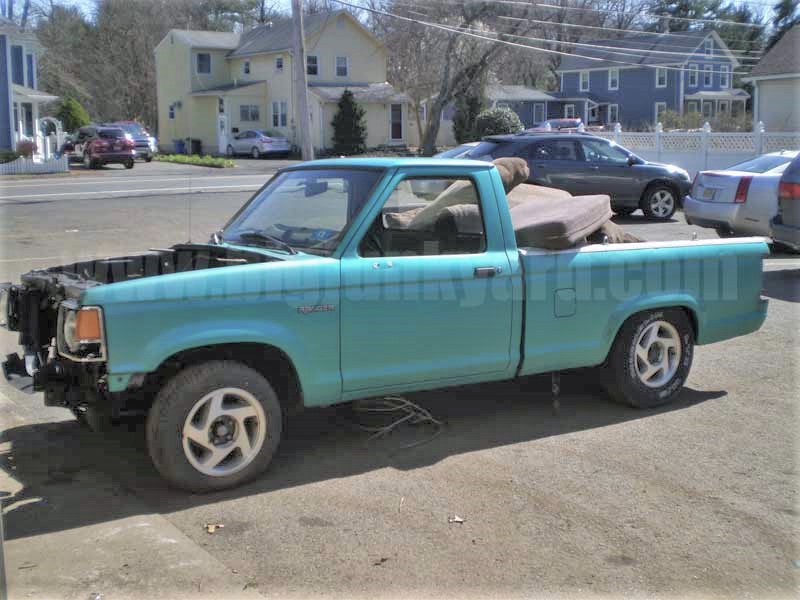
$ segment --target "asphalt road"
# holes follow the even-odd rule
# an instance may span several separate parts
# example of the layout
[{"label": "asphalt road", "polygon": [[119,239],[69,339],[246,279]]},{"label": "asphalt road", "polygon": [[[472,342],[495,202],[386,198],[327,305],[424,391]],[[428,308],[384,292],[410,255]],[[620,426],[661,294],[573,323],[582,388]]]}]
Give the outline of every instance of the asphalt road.
[{"label": "asphalt road", "polygon": [[[288,435],[271,470],[256,482],[226,493],[196,496],[166,489],[144,454],[142,428],[117,427],[105,436],[82,431],[64,410],[42,408],[40,395],[29,397],[0,385],[0,459],[6,534],[6,559],[12,597],[85,598],[100,592],[104,598],[179,597],[466,597],[619,596],[635,598],[710,597],[796,597],[798,589],[797,418],[800,257],[776,255],[766,260],[765,295],[772,298],[767,322],[758,333],[698,349],[683,396],[668,408],[640,411],[609,403],[585,373],[566,374],[559,412],[553,410],[547,378],[460,388],[411,396],[447,424],[438,438],[408,451],[400,446],[432,434],[429,428],[410,429],[373,442],[353,426],[346,408],[310,411],[291,421]],[[220,173],[207,175],[208,192],[117,197],[113,191],[129,174],[113,173],[91,182],[101,194],[64,196],[61,182],[35,181],[37,198],[10,198],[6,181],[2,181],[0,280],[16,279],[21,272],[85,256],[105,256],[206,237],[246,200],[248,193],[215,189]],[[619,222],[634,233],[649,240],[717,236],[712,232],[685,225],[680,215],[671,223],[652,225],[635,216]],[[0,350],[15,350],[15,335],[2,333]],[[205,524],[225,524],[210,535]],[[448,523],[457,514],[464,523]]]}]

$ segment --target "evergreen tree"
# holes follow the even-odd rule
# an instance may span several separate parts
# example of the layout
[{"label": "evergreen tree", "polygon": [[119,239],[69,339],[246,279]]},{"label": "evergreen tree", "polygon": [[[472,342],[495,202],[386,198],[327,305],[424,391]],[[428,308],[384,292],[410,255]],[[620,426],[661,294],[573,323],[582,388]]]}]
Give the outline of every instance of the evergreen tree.
[{"label": "evergreen tree", "polygon": [[333,131],[334,153],[345,155],[359,154],[366,151],[366,136],[367,132],[365,120],[365,110],[356,102],[352,91],[345,89],[338,103],[338,110],[332,121]]},{"label": "evergreen tree", "polygon": [[61,103],[55,117],[59,119],[65,132],[73,132],[82,127],[88,125],[90,121],[88,113],[78,101],[70,97],[66,97]]},{"label": "evergreen tree", "polygon": [[456,102],[452,126],[455,139],[460,144],[477,140],[475,128],[477,116],[481,113],[484,108],[484,103],[482,98],[477,94],[470,94],[468,95],[459,97]]},{"label": "evergreen tree", "polygon": [[794,26],[800,24],[800,12],[797,0],[779,0],[774,6],[773,10],[775,14],[773,21],[774,32],[769,41],[767,49],[771,48],[780,40],[782,36]]}]

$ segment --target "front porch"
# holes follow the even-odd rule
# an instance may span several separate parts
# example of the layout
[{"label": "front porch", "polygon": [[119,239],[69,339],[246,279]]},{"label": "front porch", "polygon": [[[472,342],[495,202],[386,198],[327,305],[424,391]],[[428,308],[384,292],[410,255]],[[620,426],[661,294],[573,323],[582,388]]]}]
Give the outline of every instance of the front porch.
[{"label": "front porch", "polygon": [[48,158],[57,151],[58,140],[51,142],[51,137],[47,135],[41,130],[40,111],[40,106],[57,100],[58,96],[53,95],[18,84],[12,84],[11,95],[13,119],[12,144],[11,150],[15,150],[20,142],[26,140],[34,141],[36,148],[33,158]]},{"label": "front porch", "polygon": [[700,113],[704,119],[708,119],[724,115],[735,117],[745,113],[747,100],[751,97],[748,93],[741,89],[733,89],[718,91],[703,91],[692,94],[687,94],[684,98],[683,113]]}]

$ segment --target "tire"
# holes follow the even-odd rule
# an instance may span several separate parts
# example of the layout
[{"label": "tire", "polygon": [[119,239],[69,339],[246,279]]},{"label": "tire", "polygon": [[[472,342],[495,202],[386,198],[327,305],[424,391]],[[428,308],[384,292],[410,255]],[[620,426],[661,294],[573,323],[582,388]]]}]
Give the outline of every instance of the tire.
[{"label": "tire", "polygon": [[153,155],[146,155],[144,159],[145,162],[148,163],[152,162],[153,158]]},{"label": "tire", "polygon": [[134,159],[129,159],[124,162],[125,169],[133,169],[134,167]]},{"label": "tire", "polygon": [[641,203],[641,208],[646,216],[650,219],[661,221],[665,221],[671,218],[678,206],[678,200],[676,191],[672,187],[662,184],[655,184],[647,188]]},{"label": "tire", "polygon": [[625,207],[612,207],[613,212],[618,216],[623,217],[631,216],[630,215],[637,210],[637,208]]},{"label": "tire", "polygon": [[[188,367],[170,379],[157,395],[148,415],[146,429],[148,450],[155,467],[171,486],[191,492],[206,492],[234,487],[255,478],[267,469],[278,447],[282,433],[282,410],[277,396],[267,380],[258,372],[240,363],[231,361],[210,361]],[[226,404],[233,400],[237,403],[232,406]],[[243,419],[235,415],[248,414]]]},{"label": "tire", "polygon": [[738,236],[734,231],[724,228],[717,228],[716,231],[719,238],[730,238]]},{"label": "tire", "polygon": [[[636,314],[628,319],[619,331],[603,368],[601,380],[605,389],[613,400],[638,408],[651,408],[669,403],[679,395],[691,368],[694,344],[694,333],[687,314],[680,308],[665,308]],[[663,366],[648,377],[648,367],[653,368],[652,362],[658,362],[659,357]],[[657,337],[650,337],[654,330]]]},{"label": "tire", "polygon": [[84,168],[88,169],[92,169],[96,168],[96,164],[95,162],[91,157],[89,153],[84,153],[83,158],[83,164]]},{"label": "tire", "polygon": [[235,153],[233,148],[232,145],[228,145],[226,149],[226,155],[229,157],[233,157]]},{"label": "tire", "polygon": [[258,148],[257,147],[253,147],[251,151],[252,158],[257,159],[261,158],[261,154]]}]

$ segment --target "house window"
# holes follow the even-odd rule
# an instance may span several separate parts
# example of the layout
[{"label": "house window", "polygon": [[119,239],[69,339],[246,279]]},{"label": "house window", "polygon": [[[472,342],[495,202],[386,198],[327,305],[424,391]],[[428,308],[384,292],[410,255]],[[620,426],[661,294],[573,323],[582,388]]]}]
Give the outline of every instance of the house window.
[{"label": "house window", "polygon": [[560,91],[563,92],[564,90],[564,76],[563,74],[564,73],[560,74]]},{"label": "house window", "polygon": [[713,82],[713,65],[704,65],[703,78],[703,87],[711,87]]},{"label": "house window", "polygon": [[697,64],[693,64],[689,66],[688,83],[689,87],[697,87],[698,83],[699,68]]},{"label": "house window", "polygon": [[580,79],[580,85],[579,90],[582,92],[589,91],[589,71],[581,71],[579,75]]},{"label": "house window", "polygon": [[720,100],[718,104],[718,114],[727,114],[729,111],[729,101],[725,100]]},{"label": "house window", "polygon": [[720,65],[720,87],[724,88],[728,88],[730,84],[730,65]]},{"label": "house window", "polygon": [[251,70],[250,69],[251,65],[249,60],[245,60],[243,63],[243,74],[250,74]]},{"label": "house window", "polygon": [[19,133],[19,106],[17,102],[13,102],[13,107],[14,129],[15,133]]},{"label": "house window", "polygon": [[274,62],[275,68],[276,71],[281,72],[283,71],[284,65],[283,57],[281,56],[277,56],[279,57],[276,57]]},{"label": "house window", "polygon": [[608,124],[615,124],[619,122],[619,108],[618,104],[610,104],[608,107]]},{"label": "house window", "polygon": [[260,120],[259,107],[258,105],[240,105],[240,121],[247,122],[256,122]]},{"label": "house window", "polygon": [[711,118],[713,115],[713,102],[702,102],[702,114],[704,118]]},{"label": "house window", "polygon": [[23,47],[18,45],[13,45],[11,48],[11,61],[12,83],[25,86],[24,73],[24,69],[23,58],[24,54]]},{"label": "house window", "polygon": [[224,98],[222,97],[218,97],[218,113],[220,114],[224,114]]},{"label": "house window", "polygon": [[341,56],[337,56],[335,59],[335,71],[337,77],[347,77],[349,72],[348,69],[348,61],[347,57]]},{"label": "house window", "polygon": [[175,119],[175,108],[174,104],[170,104],[168,110],[168,118],[171,120]]},{"label": "house window", "polygon": [[272,127],[287,127],[287,101],[272,101]]},{"label": "house window", "polygon": [[655,102],[655,122],[658,123],[667,109],[667,106],[665,102]]},{"label": "house window", "polygon": [[211,73],[211,55],[208,53],[198,53],[196,57],[196,72],[199,74],[207,74]]},{"label": "house window", "polygon": [[308,55],[307,58],[307,75],[315,76],[319,75],[318,61],[318,57],[315,55]]},{"label": "house window", "polygon": [[656,68],[656,88],[665,88],[667,85],[667,69],[663,68]]},{"label": "house window", "polygon": [[535,123],[542,123],[545,119],[545,104],[538,103],[533,105],[533,119]]},{"label": "house window", "polygon": [[35,73],[34,62],[34,58],[33,54],[27,54],[26,57],[27,79],[27,84],[29,88],[36,89]]},{"label": "house window", "polygon": [[698,102],[696,101],[689,101],[687,104],[687,111],[690,113],[697,113],[698,111]]},{"label": "house window", "polygon": [[566,104],[564,107],[564,118],[574,118],[575,116],[575,105],[573,104]]},{"label": "house window", "polygon": [[619,90],[619,68],[610,68],[608,72],[608,90]]},{"label": "house window", "polygon": [[398,141],[403,139],[403,117],[402,104],[392,104],[390,111],[390,136],[392,141]]},{"label": "house window", "polygon": [[713,52],[713,39],[709,38],[707,38],[704,42],[704,52],[706,56],[712,56]]}]

